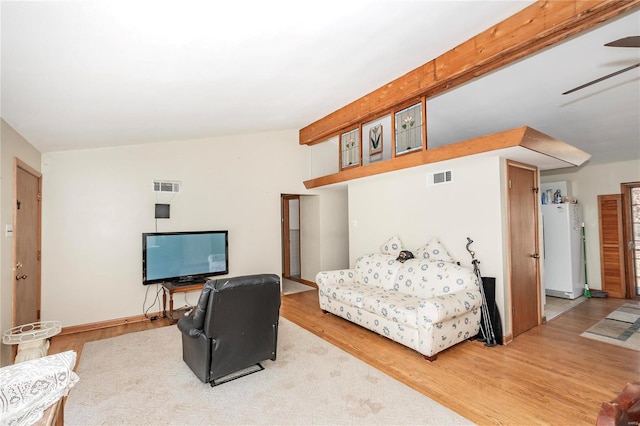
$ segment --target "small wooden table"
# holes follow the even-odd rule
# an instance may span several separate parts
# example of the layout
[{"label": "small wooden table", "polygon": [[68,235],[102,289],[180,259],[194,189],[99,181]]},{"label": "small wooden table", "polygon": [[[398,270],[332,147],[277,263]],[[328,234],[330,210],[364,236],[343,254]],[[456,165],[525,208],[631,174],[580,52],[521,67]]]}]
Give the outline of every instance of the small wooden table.
[{"label": "small wooden table", "polygon": [[162,282],[163,290],[163,318],[167,316],[167,292],[169,295],[169,318],[171,325],[177,321],[173,316],[173,293],[184,293],[194,291],[202,290],[205,282],[200,282],[183,285],[175,285],[170,282]]}]

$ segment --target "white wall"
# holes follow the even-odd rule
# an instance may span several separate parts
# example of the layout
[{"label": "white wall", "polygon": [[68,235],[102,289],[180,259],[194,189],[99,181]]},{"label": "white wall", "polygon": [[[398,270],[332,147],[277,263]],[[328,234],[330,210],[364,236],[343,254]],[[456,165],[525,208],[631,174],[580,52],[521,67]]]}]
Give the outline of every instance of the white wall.
[{"label": "white wall", "polygon": [[[10,126],[0,118],[0,229],[0,333],[13,327],[13,312],[12,308],[13,294],[13,237],[5,237],[5,226],[14,224],[14,185],[15,181],[14,172],[14,158],[18,158],[35,170],[40,170],[40,153]],[[11,346],[0,344],[0,367],[11,363]]]},{"label": "white wall", "polygon": [[309,165],[310,163],[310,178],[317,178],[339,172],[339,155],[340,155],[337,136],[320,143],[310,146]]},{"label": "white wall", "polygon": [[315,273],[322,270],[320,237],[321,233],[320,214],[320,198],[317,196],[302,196],[300,200],[301,236],[301,278],[310,281],[315,282]]},{"label": "white wall", "polygon": [[349,257],[348,197],[348,190],[346,185],[333,188],[327,188],[319,192],[320,196],[320,220],[321,240],[322,244],[320,253],[321,259],[321,270],[329,270],[344,269],[348,267]]},{"label": "white wall", "polygon": [[344,269],[348,267],[349,240],[347,198],[347,188],[346,185],[335,188],[326,188],[317,190],[319,195],[301,197],[301,242],[302,278],[314,282],[317,271]]},{"label": "white wall", "polygon": [[[350,266],[354,264],[357,257],[366,253],[379,252],[381,244],[393,235],[399,236],[408,250],[414,251],[435,236],[441,240],[455,259],[465,266],[472,267],[470,255],[466,249],[467,237],[475,241],[471,246],[480,262],[482,275],[496,277],[496,300],[505,321],[504,307],[505,295],[504,283],[503,244],[504,209],[501,200],[502,194],[504,161],[496,156],[472,156],[360,179],[349,182],[349,202]],[[450,183],[426,186],[428,173],[451,170],[453,179]]]},{"label": "white wall", "polygon": [[602,289],[600,258],[600,246],[597,195],[620,194],[620,183],[640,181],[640,159],[621,162],[592,165],[588,165],[578,168],[541,172],[541,182],[570,181],[572,197],[577,198],[582,205],[583,217],[585,224],[585,232],[587,263],[587,279],[590,288]]},{"label": "white wall", "polygon": [[[44,175],[43,234],[43,320],[61,320],[64,327],[141,315],[147,289],[151,300],[157,286],[142,286],[141,281],[141,232],[155,231],[154,206],[157,199],[151,188],[152,179],[180,180],[183,190],[171,200],[171,219],[158,219],[158,231],[229,229],[230,276],[254,273],[281,273],[281,222],[280,193],[306,193],[302,182],[308,178],[308,147],[299,145],[297,130],[258,134],[100,149],[47,153],[42,156],[42,170]],[[189,303],[197,302],[197,294],[187,294]],[[182,300],[176,296],[176,306],[182,306]]]}]

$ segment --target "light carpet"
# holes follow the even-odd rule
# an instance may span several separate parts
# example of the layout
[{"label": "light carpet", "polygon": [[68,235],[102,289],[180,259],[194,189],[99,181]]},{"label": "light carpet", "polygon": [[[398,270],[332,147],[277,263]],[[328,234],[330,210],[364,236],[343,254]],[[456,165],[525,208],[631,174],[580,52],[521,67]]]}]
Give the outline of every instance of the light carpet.
[{"label": "light carpet", "polygon": [[77,372],[80,379],[70,394],[65,407],[65,425],[189,425],[222,424],[245,425],[254,424],[287,425],[291,424],[338,425],[382,424],[387,425],[467,425],[471,423],[454,412],[285,319],[280,318],[277,360],[263,362],[264,370],[215,387],[201,383],[182,360],[181,336],[175,325],[88,343],[84,347]]},{"label": "light carpet", "polygon": [[612,312],[606,317],[584,332],[580,336],[635,350],[640,352],[640,304],[629,302]]},{"label": "light carpet", "polygon": [[288,295],[308,291],[313,291],[311,290],[317,291],[317,288],[304,284],[292,280],[284,279],[282,281],[282,290],[284,295]]}]

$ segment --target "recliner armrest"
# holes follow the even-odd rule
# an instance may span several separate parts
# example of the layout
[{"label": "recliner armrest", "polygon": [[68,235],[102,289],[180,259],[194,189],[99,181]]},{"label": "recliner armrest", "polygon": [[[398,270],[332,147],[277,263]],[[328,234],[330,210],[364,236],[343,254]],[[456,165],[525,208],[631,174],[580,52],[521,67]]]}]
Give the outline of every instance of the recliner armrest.
[{"label": "recliner armrest", "polygon": [[197,338],[203,334],[203,329],[197,328],[194,324],[194,316],[186,316],[179,319],[177,325],[178,329],[184,334],[192,338]]}]

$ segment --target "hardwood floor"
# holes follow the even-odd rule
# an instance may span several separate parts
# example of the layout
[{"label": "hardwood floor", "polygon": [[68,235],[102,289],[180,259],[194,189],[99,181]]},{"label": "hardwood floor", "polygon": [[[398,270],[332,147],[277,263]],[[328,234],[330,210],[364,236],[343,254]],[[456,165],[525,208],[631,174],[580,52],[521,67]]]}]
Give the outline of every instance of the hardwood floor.
[{"label": "hardwood floor", "polygon": [[[509,345],[490,348],[477,341],[463,342],[439,354],[438,360],[432,363],[426,361],[416,352],[338,317],[323,314],[318,307],[317,291],[308,291],[283,297],[281,312],[282,316],[346,351],[478,424],[531,425],[594,424],[602,402],[614,399],[626,383],[640,379],[640,352],[582,338],[578,335],[626,301],[618,299],[590,299],[550,321],[519,336]],[[168,321],[161,319],[155,322],[140,323],[52,338],[50,353],[71,349],[80,353],[85,342],[166,325]]]}]

